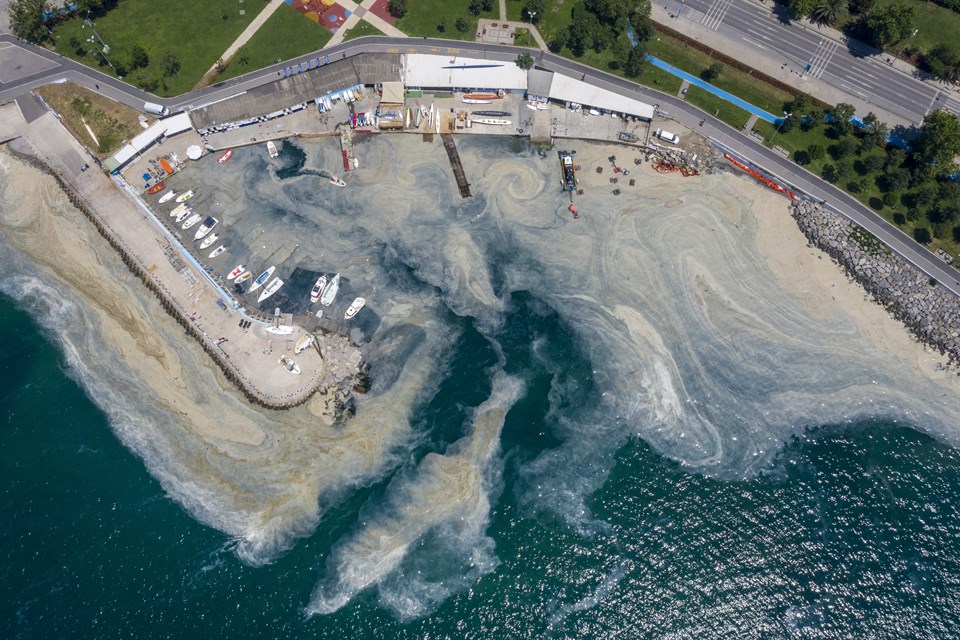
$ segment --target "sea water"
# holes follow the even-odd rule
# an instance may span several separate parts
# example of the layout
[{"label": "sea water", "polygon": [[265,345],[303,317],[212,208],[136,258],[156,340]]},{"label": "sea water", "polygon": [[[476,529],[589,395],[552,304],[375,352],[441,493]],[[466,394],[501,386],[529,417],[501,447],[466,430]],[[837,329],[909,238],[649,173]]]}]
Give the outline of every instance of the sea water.
[{"label": "sea water", "polygon": [[[570,311],[549,302],[551,290],[515,287],[494,302],[472,281],[459,296],[451,283],[472,279],[450,272],[438,280],[409,248],[394,248],[385,259],[395,287],[420,300],[440,299],[447,312],[434,316],[451,340],[426,394],[411,405],[411,438],[380,474],[339,493],[311,531],[259,564],[236,552],[243,541],[197,522],[173,491],[147,473],[137,442],[130,440],[104,395],[67,356],[62,313],[41,288],[24,286],[32,267],[8,250],[4,264],[20,278],[2,286],[0,364],[4,443],[0,480],[6,524],[1,528],[0,637],[540,638],[685,637],[951,637],[960,625],[960,453],[922,432],[939,419],[905,421],[902,411],[786,430],[785,442],[756,465],[738,453],[713,466],[681,446],[664,456],[664,440],[618,403],[603,400],[616,387],[599,356],[611,357]],[[740,427],[719,421],[720,436],[745,438],[773,424]],[[766,386],[740,396],[779,409],[786,407]],[[705,335],[701,347],[734,367],[744,366]],[[504,263],[490,280],[499,292],[516,277]],[[717,391],[713,376],[689,376],[708,398]],[[679,318],[673,332],[661,329],[677,355],[683,350]],[[374,383],[385,387],[405,374],[399,369]],[[304,213],[271,213],[289,222]],[[796,367],[816,366],[811,355]],[[782,381],[800,393],[800,381]],[[369,327],[376,342],[381,324]]]}]

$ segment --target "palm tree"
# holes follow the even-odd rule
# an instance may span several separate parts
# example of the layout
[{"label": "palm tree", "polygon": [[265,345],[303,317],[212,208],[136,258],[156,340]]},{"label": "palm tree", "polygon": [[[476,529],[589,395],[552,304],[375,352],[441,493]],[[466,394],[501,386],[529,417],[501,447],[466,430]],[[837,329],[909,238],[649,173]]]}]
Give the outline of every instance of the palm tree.
[{"label": "palm tree", "polygon": [[810,19],[814,22],[821,25],[836,25],[848,15],[848,0],[819,0],[810,14]]}]

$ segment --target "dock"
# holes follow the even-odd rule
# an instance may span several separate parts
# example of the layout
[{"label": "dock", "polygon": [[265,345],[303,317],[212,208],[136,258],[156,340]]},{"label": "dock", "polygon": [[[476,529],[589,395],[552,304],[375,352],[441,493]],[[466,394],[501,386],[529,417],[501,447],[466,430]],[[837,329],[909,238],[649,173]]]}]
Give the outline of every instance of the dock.
[{"label": "dock", "polygon": [[453,135],[449,133],[442,133],[441,137],[457,182],[461,197],[466,198],[471,196],[469,187],[470,185],[466,178],[460,157],[453,138]]}]

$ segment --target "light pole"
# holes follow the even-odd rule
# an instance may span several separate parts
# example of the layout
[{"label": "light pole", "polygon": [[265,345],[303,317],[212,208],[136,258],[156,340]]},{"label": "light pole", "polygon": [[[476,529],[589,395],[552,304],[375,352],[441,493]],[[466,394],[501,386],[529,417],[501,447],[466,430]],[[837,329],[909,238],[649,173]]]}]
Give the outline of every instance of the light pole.
[{"label": "light pole", "polygon": [[[98,49],[110,68],[117,74],[117,72],[115,68],[109,60],[106,54],[109,53],[110,48],[102,39],[97,32],[92,22],[89,18],[89,11],[88,13],[88,17],[84,19],[84,27],[90,27],[102,47]],[[92,43],[93,39],[91,37],[88,41]]]},{"label": "light pole", "polygon": [[528,45],[530,45],[532,36],[531,32],[533,27],[534,20],[537,12],[529,12],[529,19],[531,27],[528,33]]},{"label": "light pole", "polygon": [[771,145],[775,137],[779,132],[781,128],[788,118],[792,116],[792,112],[788,113],[784,111],[784,118],[779,122],[775,132],[773,136],[770,138]]},{"label": "light pole", "polygon": [[[918,29],[915,29],[911,34],[904,42],[894,61],[900,58],[900,56],[904,50],[911,39],[918,33]],[[891,66],[893,63],[891,61]]]}]

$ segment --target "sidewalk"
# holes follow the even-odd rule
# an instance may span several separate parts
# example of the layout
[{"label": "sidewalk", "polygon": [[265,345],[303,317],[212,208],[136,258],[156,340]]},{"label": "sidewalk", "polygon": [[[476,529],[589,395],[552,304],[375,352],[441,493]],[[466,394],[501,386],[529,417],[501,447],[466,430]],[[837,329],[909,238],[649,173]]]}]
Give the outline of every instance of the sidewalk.
[{"label": "sidewalk", "polygon": [[366,21],[387,36],[398,37],[406,37],[406,34],[376,15],[370,10],[377,0],[363,0],[359,5],[351,0],[335,0],[335,2],[351,13],[346,20],[324,47],[328,48],[342,43],[348,32],[362,20]]},{"label": "sidewalk", "polygon": [[[220,57],[218,61],[228,62],[236,53],[263,25],[284,2],[284,0],[272,0],[227,49]],[[217,66],[216,62],[206,73],[204,77],[212,73],[216,73]]]}]

